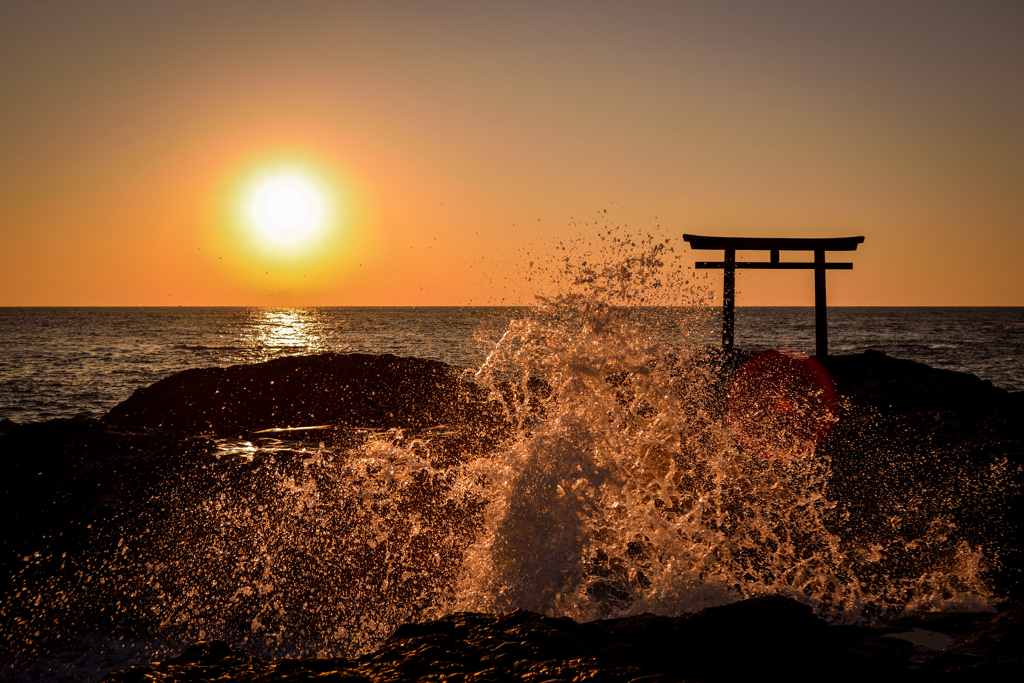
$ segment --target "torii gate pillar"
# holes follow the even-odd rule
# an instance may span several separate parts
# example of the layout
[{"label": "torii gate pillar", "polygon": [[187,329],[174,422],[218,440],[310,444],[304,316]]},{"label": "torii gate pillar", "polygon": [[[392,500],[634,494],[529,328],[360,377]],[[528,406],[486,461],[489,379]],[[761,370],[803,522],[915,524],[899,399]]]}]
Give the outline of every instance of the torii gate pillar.
[{"label": "torii gate pillar", "polygon": [[[730,351],[734,345],[735,311],[735,268],[774,269],[815,269],[815,308],[816,354],[820,359],[828,356],[827,308],[825,270],[834,269],[852,269],[852,263],[830,263],[825,260],[825,251],[855,251],[864,240],[863,236],[840,238],[753,238],[715,237],[684,234],[683,238],[694,249],[723,249],[725,259],[720,262],[696,262],[695,268],[723,269],[724,273],[722,318],[723,322],[723,347]],[[736,250],[766,250],[770,252],[770,262],[736,262]],[[779,254],[781,250],[798,251],[810,251],[814,253],[814,262],[781,262]]]}]

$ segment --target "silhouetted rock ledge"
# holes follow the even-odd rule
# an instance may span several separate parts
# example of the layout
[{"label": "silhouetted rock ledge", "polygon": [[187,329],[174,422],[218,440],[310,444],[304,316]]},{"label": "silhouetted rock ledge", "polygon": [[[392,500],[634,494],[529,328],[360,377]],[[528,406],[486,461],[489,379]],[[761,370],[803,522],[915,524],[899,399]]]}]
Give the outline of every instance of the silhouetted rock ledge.
[{"label": "silhouetted rock ledge", "polygon": [[[842,502],[850,516],[847,526],[839,534],[856,534],[858,529],[883,528],[893,491],[926,491],[915,510],[905,510],[901,520],[905,528],[926,525],[939,518],[952,519],[957,527],[951,536],[984,548],[986,556],[993,561],[989,577],[997,592],[1018,601],[1024,599],[1022,542],[1020,519],[1024,518],[1022,491],[1024,467],[1024,392],[1008,392],[970,374],[933,368],[916,362],[893,358],[875,350],[859,354],[828,357],[827,364],[842,399],[838,423],[819,451],[831,458],[830,496]],[[885,480],[885,488],[875,485]]]},{"label": "silhouetted rock ledge", "polygon": [[[221,641],[200,642],[165,662],[112,674],[100,680],[109,683],[218,681],[274,683],[312,680],[384,682],[411,681],[581,681],[608,682],[701,681],[712,683],[775,678],[790,681],[1015,681],[1022,672],[1023,616],[1020,608],[997,615],[983,614],[938,615],[936,619],[898,622],[869,628],[829,626],[804,605],[787,598],[766,596],[675,618],[647,614],[580,624],[566,618],[552,618],[520,610],[500,615],[456,613],[432,622],[402,626],[377,650],[357,658],[262,661]],[[945,649],[916,644],[907,639],[936,638],[953,638]]]},{"label": "silhouetted rock ledge", "polygon": [[350,354],[326,354],[281,358],[262,363],[183,371],[139,390],[102,418],[109,424],[121,426],[146,426],[196,433],[231,435],[262,429],[326,424],[373,428],[419,428],[442,424],[494,424],[496,417],[487,411],[486,390],[459,377],[454,368],[438,361],[382,355]]}]

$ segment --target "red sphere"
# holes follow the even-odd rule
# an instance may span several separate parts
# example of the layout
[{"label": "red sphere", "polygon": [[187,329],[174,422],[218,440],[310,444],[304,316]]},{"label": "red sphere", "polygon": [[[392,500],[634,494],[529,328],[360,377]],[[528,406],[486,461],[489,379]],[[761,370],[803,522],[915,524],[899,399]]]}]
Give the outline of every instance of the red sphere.
[{"label": "red sphere", "polygon": [[834,384],[826,368],[816,359],[797,352],[782,350],[769,350],[751,357],[732,378],[727,398],[727,416],[729,429],[744,450],[765,459],[786,460],[811,455],[835,422],[836,394]]}]

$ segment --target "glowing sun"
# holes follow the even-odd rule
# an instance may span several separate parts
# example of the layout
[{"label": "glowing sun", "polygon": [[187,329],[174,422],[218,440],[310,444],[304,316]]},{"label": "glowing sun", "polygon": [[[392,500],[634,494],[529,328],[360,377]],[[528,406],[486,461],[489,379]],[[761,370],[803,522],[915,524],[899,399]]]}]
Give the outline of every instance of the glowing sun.
[{"label": "glowing sun", "polygon": [[324,209],[324,198],[322,193],[312,181],[296,173],[283,173],[264,178],[254,186],[247,202],[247,214],[251,223],[265,238],[278,243],[299,243],[311,237],[322,227]]}]

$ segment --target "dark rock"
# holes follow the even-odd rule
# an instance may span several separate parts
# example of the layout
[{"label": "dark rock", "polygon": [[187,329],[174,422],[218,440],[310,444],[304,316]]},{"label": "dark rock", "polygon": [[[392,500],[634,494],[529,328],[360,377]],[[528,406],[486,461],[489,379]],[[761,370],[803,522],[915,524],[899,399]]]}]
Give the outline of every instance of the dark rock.
[{"label": "dark rock", "polygon": [[354,664],[348,660],[329,660],[325,659],[302,661],[284,659],[273,662],[262,661],[221,641],[213,640],[194,644],[177,657],[170,658],[154,667],[138,667],[106,677],[102,680],[132,683],[145,680],[178,681],[214,680],[286,682],[307,680],[311,678],[357,682],[362,681],[369,683],[369,679],[354,671]]},{"label": "dark rock", "polygon": [[[180,488],[186,481],[192,496],[200,496],[216,484],[213,470],[207,467],[213,443],[207,439],[140,427],[116,428],[91,418],[78,417],[38,423],[4,425],[0,433],[0,453],[3,459],[2,500],[5,528],[0,537],[0,653],[20,650],[27,643],[41,644],[61,631],[54,627],[38,631],[39,622],[59,624],[60,629],[110,629],[125,621],[114,593],[131,594],[131,578],[116,587],[100,574],[125,539],[138,534],[160,509],[160,495]],[[137,624],[145,630],[146,618],[140,618]],[[33,595],[34,601],[18,598]]]},{"label": "dark rock", "polygon": [[945,650],[934,650],[886,636],[891,628],[905,628],[921,624],[910,620],[875,628],[830,626],[813,615],[811,609],[788,598],[770,597],[749,600],[675,618],[643,615],[583,624],[522,611],[499,615],[457,613],[431,623],[402,627],[376,651],[355,659],[261,661],[221,643],[199,643],[178,657],[152,667],[113,674],[101,680],[110,683],[125,683],[144,679],[169,683],[199,680],[281,682],[323,677],[332,680],[403,681],[433,680],[704,681],[709,683],[777,677],[792,681],[959,681],[1016,680],[1024,671],[1020,639],[1024,633],[1018,609],[999,615],[969,615],[976,630]]},{"label": "dark rock", "polygon": [[[1017,600],[1024,599],[1024,560],[1019,520],[1024,518],[1021,471],[1024,466],[1024,398],[966,373],[943,370],[869,351],[861,354],[829,357],[826,362],[842,398],[838,423],[819,451],[831,458],[832,474],[828,494],[840,502],[846,519],[835,530],[843,536],[869,542],[879,529],[892,529],[889,520],[898,520],[901,535],[908,540],[925,536],[927,527],[940,518],[953,522],[941,551],[954,558],[957,544],[963,542],[983,548],[989,561],[988,578],[999,594]],[[886,567],[895,574],[917,572],[916,559],[894,546],[886,550],[903,568]]]},{"label": "dark rock", "polygon": [[441,424],[459,425],[468,423],[497,430],[503,425],[498,408],[486,405],[487,391],[458,377],[454,369],[438,361],[359,354],[325,354],[314,356],[282,358],[258,364],[187,370],[136,391],[131,397],[111,410],[103,419],[108,424],[154,426],[193,433],[240,434],[267,428],[329,424],[381,429],[396,428],[418,429]]},{"label": "dark rock", "polygon": [[826,360],[826,364],[842,394],[887,412],[904,413],[953,410],[979,411],[1004,408],[1008,405],[1021,405],[1020,396],[994,386],[988,381],[967,373],[935,368],[917,362],[890,357],[876,349],[859,354],[830,356]]},{"label": "dark rock", "polygon": [[1024,607],[1018,604],[989,620],[983,626],[961,636],[956,643],[956,649],[986,659],[1005,660],[1009,661],[1024,655]]}]

